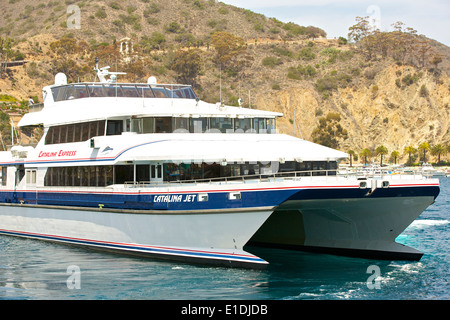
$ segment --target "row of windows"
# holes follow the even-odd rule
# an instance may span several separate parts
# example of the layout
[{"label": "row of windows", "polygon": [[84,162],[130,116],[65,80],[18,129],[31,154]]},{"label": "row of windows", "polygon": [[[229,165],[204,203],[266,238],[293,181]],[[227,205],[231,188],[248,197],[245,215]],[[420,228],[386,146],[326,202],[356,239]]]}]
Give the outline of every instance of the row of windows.
[{"label": "row of windows", "polygon": [[44,186],[93,186],[102,187],[114,184],[121,184],[137,182],[147,183],[151,181],[174,181],[224,177],[230,175],[230,169],[217,164],[184,164],[178,165],[169,163],[162,165],[151,165],[147,164],[143,165],[135,165],[95,166],[65,167],[58,167],[48,168],[44,180]]},{"label": "row of windows", "polygon": [[190,118],[168,117],[145,117],[145,118],[121,120],[104,120],[56,126],[50,127],[45,139],[45,144],[51,144],[66,143],[86,141],[91,138],[96,136],[111,135],[119,135],[124,131],[130,131],[140,133],[163,133],[180,132],[201,133],[209,131],[226,133],[231,132],[243,132],[270,133],[274,132],[275,126],[275,119],[255,118],[250,119],[214,118]]},{"label": "row of windows", "polygon": [[55,102],[59,101],[77,99],[89,97],[117,97],[140,98],[177,98],[194,99],[196,98],[195,94],[190,86],[182,85],[134,84],[124,84],[110,83],[106,84],[96,83],[94,84],[73,84],[55,87],[51,88],[53,96]]},{"label": "row of windows", "polygon": [[138,165],[92,166],[70,167],[60,167],[48,168],[45,176],[44,185],[49,186],[96,186],[101,187],[114,184],[137,183],[147,183],[153,181],[180,181],[210,179],[260,175],[270,175],[274,173],[282,173],[308,170],[308,172],[302,172],[296,174],[299,175],[311,175],[310,171],[313,170],[312,175],[336,175],[337,163],[323,161],[298,163],[294,161],[290,161],[285,163],[254,163],[228,164],[224,165],[215,163],[211,164],[204,163],[198,164],[184,164],[166,163],[162,165],[152,165],[146,164]]},{"label": "row of windows", "polygon": [[[45,144],[49,145],[50,144],[67,143],[85,141],[93,137],[98,136],[103,136],[105,133],[105,120],[101,120],[99,121],[95,121],[82,123],[63,125],[50,127],[47,134],[45,138]],[[107,134],[109,132],[113,132],[109,134],[121,134],[116,132],[115,127],[116,121],[112,121],[108,126]],[[120,123],[124,123],[121,120]]]},{"label": "row of windows", "polygon": [[171,117],[144,117],[146,118],[131,119],[131,124],[127,124],[127,130],[129,127],[131,131],[139,133],[161,133],[184,132],[196,133],[211,132],[218,132],[225,133],[238,132],[273,133],[275,128],[275,119],[257,118],[250,118],[242,119],[222,117],[207,117],[193,118]]}]

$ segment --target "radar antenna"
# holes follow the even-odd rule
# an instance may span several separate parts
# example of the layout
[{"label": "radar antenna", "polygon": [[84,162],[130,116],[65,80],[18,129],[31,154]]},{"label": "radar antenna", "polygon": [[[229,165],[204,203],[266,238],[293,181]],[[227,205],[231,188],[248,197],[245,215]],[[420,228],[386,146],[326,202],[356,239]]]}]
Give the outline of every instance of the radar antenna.
[{"label": "radar antenna", "polygon": [[[110,72],[107,70],[111,67],[109,66],[108,66],[101,68],[98,67],[99,60],[97,56],[95,60],[96,65],[94,69],[97,73],[97,77],[98,77],[100,82],[105,83],[115,83],[117,78],[116,75],[123,75],[127,73],[122,72]],[[110,76],[110,79],[106,79],[106,76]]]}]

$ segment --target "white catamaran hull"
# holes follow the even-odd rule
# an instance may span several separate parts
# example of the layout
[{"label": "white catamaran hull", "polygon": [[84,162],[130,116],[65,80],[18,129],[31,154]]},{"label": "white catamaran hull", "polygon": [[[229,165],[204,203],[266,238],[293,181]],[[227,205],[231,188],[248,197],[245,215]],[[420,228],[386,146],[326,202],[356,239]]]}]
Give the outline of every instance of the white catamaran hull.
[{"label": "white catamaran hull", "polygon": [[252,238],[250,243],[265,246],[286,248],[372,258],[419,260],[424,253],[417,250],[395,242],[396,237],[420,215],[435,199],[431,196],[417,197],[366,198],[360,199],[324,199],[289,201],[280,206]]},{"label": "white catamaran hull", "polygon": [[154,256],[158,258],[221,265],[226,266],[253,267],[264,266],[267,262],[249,253],[245,252],[242,248],[256,231],[272,213],[272,208],[257,208],[224,212],[199,212],[195,213],[179,212],[125,212],[110,210],[86,208],[49,207],[29,205],[3,204],[0,208],[0,234],[4,234],[90,247],[103,250],[119,251],[137,255]]}]

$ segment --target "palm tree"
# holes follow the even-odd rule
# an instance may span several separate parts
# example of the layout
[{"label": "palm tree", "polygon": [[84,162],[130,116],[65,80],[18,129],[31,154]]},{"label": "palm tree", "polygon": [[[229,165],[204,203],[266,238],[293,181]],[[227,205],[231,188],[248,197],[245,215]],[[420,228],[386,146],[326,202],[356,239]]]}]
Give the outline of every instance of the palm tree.
[{"label": "palm tree", "polygon": [[393,151],[391,154],[391,158],[394,158],[394,164],[396,164],[397,160],[397,159],[400,155],[401,154],[397,151]]},{"label": "palm tree", "polygon": [[430,147],[429,143],[425,142],[424,142],[420,144],[418,148],[419,151],[423,152],[423,162],[426,162],[426,152],[430,150]]},{"label": "palm tree", "polygon": [[438,158],[438,164],[440,164],[441,160],[440,158],[442,154],[443,155],[447,153],[447,148],[446,148],[441,144],[436,144],[438,145],[433,146],[431,150],[432,155],[436,156],[437,154]]},{"label": "palm tree", "polygon": [[364,149],[360,152],[360,156],[363,157],[364,157],[364,163],[367,164],[367,157],[370,157],[372,154],[370,150],[366,148]]},{"label": "palm tree", "polygon": [[417,149],[412,146],[407,146],[409,147],[405,147],[404,152],[404,153],[409,155],[409,164],[411,167],[412,163],[412,155],[416,153],[417,151]]},{"label": "palm tree", "polygon": [[355,160],[357,160],[356,152],[352,150],[348,150],[347,153],[349,154],[350,158],[350,167],[352,167],[352,161],[355,157]]},{"label": "palm tree", "polygon": [[381,167],[383,164],[383,155],[386,155],[388,153],[388,149],[384,146],[382,145],[378,147],[377,147],[375,151],[376,155],[381,155],[380,164]]}]

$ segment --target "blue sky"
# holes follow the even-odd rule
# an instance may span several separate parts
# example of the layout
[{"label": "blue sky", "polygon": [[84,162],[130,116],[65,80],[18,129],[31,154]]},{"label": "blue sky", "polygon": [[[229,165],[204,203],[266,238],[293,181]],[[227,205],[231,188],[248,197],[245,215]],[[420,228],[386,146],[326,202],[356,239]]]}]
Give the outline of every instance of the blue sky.
[{"label": "blue sky", "polygon": [[329,38],[343,36],[347,38],[349,27],[355,24],[355,18],[359,16],[363,17],[368,16],[377,24],[382,31],[392,31],[392,24],[398,21],[402,22],[408,27],[414,28],[419,34],[423,34],[450,47],[450,0],[429,0],[425,1],[409,0],[374,0],[370,1],[362,0],[244,0],[222,0],[222,2],[263,14],[268,17],[274,17],[284,22],[292,22],[306,26],[311,25],[319,27],[325,30]]}]

